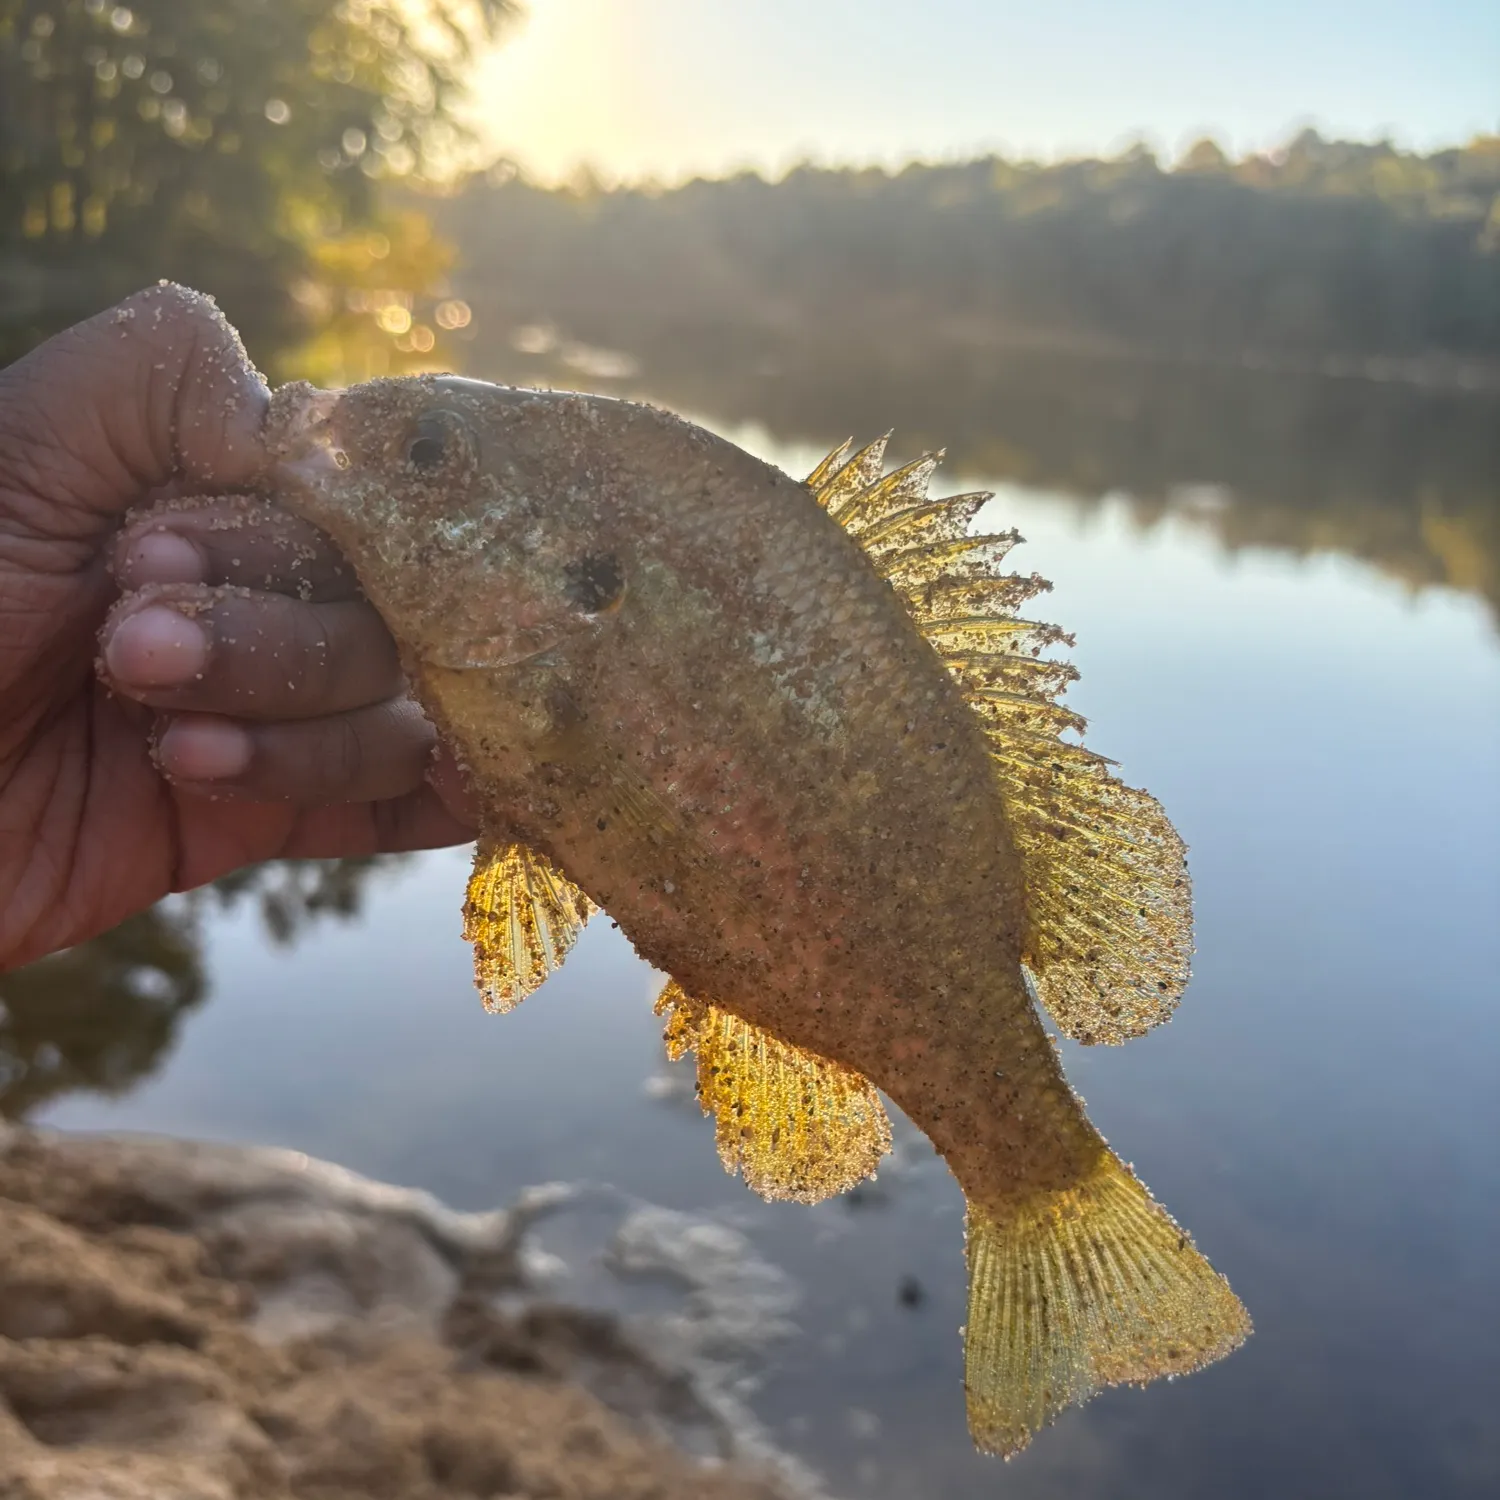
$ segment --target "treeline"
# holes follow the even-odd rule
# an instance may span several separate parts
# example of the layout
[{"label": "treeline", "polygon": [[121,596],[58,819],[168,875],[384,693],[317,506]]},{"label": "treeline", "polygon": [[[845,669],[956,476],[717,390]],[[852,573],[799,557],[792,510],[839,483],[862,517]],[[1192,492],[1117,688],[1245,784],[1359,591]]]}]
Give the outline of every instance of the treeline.
[{"label": "treeline", "polygon": [[1313,367],[1394,360],[1441,375],[1500,364],[1500,136],[1423,157],[1382,145],[1328,142],[1309,130],[1276,154],[1232,162],[1206,141],[1169,169],[1141,149],[1115,159],[1032,166],[991,158],[956,164],[913,164],[900,170],[799,168],[774,184],[751,174],[663,189],[602,190],[588,181],[547,191],[502,168],[437,208],[437,221],[460,253],[469,298],[503,324],[551,319],[564,304],[578,338],[624,348],[674,328],[760,330],[769,345],[791,330],[839,338],[875,325],[958,341]]}]

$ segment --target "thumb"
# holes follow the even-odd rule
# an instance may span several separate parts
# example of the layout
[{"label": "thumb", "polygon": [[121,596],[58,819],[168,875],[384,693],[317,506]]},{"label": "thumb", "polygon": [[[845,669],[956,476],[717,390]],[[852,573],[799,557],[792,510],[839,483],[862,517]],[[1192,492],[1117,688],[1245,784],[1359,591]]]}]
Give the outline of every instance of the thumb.
[{"label": "thumb", "polygon": [[267,462],[260,434],[268,393],[235,332],[210,297],[164,282],[54,337],[0,373],[0,518],[14,531],[56,541],[89,541],[113,525],[118,514],[152,488],[181,477],[206,490],[233,488],[250,480]]}]

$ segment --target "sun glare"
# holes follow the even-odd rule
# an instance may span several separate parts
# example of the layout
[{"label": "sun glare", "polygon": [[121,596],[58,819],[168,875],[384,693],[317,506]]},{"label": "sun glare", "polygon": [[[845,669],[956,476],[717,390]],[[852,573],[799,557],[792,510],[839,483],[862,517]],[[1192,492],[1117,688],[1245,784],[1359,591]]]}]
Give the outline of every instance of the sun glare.
[{"label": "sun glare", "polygon": [[596,0],[531,0],[525,14],[477,69],[473,107],[484,138],[491,147],[522,162],[530,174],[547,181],[565,180],[585,160],[617,170],[631,152],[629,117],[616,70],[622,18],[618,6]]}]

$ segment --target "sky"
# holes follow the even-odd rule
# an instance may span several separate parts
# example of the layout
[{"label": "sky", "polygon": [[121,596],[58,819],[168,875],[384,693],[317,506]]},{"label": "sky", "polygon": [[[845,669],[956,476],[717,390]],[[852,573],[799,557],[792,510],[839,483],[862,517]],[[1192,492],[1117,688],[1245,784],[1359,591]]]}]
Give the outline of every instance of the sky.
[{"label": "sky", "polygon": [[674,180],[751,166],[777,173],[799,159],[862,163],[973,155],[991,150],[1040,159],[1114,152],[1142,139],[1169,157],[1206,133],[1236,153],[1275,146],[1309,123],[1328,134],[1429,148],[1500,130],[1500,0],[1193,0],[762,0],[524,0],[528,15],[480,70],[476,105],[490,142],[540,177],[556,180],[586,162],[607,178]]}]

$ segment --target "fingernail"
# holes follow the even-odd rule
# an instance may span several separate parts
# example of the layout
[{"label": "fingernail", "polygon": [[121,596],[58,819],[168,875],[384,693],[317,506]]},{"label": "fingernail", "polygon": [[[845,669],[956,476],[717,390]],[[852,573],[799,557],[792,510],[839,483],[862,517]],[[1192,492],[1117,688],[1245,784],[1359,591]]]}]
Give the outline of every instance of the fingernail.
[{"label": "fingernail", "polygon": [[199,583],[207,581],[203,555],[193,543],[177,533],[163,530],[150,530],[135,538],[126,549],[117,570],[119,582],[126,588],[137,588],[150,583]]},{"label": "fingernail", "polygon": [[252,752],[250,736],[241,726],[229,720],[197,717],[172,721],[162,732],[156,746],[156,759],[161,770],[170,777],[187,781],[209,781],[241,776],[249,765]]},{"label": "fingernail", "polygon": [[175,609],[152,604],[125,618],[115,627],[104,648],[105,663],[111,677],[121,685],[149,688],[173,687],[189,682],[201,675],[209,658],[210,640],[204,628]]}]

